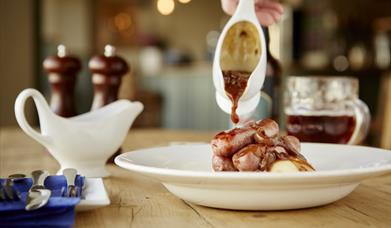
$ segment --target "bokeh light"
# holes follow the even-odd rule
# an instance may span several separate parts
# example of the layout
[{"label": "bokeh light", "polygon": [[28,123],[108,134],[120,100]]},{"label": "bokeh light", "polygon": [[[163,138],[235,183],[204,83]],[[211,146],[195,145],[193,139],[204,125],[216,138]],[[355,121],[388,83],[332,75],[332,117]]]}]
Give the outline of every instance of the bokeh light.
[{"label": "bokeh light", "polygon": [[179,2],[185,4],[190,2],[192,0],[178,0]]},{"label": "bokeh light", "polygon": [[174,10],[175,9],[175,5],[174,0],[158,0],[157,3],[157,8],[159,12],[163,15],[167,15],[171,14]]}]

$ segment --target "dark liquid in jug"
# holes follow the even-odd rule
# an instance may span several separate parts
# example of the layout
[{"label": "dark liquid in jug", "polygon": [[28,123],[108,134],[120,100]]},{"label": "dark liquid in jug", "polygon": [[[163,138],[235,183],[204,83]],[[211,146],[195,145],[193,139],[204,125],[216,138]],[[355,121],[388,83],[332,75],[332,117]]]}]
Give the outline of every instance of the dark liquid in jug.
[{"label": "dark liquid in jug", "polygon": [[287,119],[286,128],[288,134],[297,137],[300,141],[305,142],[337,143],[342,144],[346,144],[350,139],[352,135],[355,128],[356,122],[354,116],[348,115],[333,116],[323,115],[316,116],[298,115],[287,115]]}]

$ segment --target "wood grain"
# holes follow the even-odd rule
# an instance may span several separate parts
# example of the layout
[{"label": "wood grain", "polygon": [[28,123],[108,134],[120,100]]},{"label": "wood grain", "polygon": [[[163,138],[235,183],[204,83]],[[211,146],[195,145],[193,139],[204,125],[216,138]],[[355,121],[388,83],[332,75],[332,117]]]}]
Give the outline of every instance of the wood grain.
[{"label": "wood grain", "polygon": [[[237,211],[214,209],[196,205],[182,201],[170,193],[159,183],[154,180],[131,173],[114,165],[108,165],[109,171],[114,175],[103,180],[111,200],[111,206],[91,211],[77,213],[75,227],[99,228],[108,227],[222,227],[226,228],[255,227],[380,227],[391,227],[391,174],[365,181],[352,193],[343,199],[329,205],[308,209],[297,210],[257,212],[249,211]],[[30,139],[19,130],[12,128],[2,128],[0,132],[0,176],[5,176],[12,173],[19,172],[28,173],[35,169],[44,168],[53,173],[60,167],[45,149]],[[154,146],[165,145],[173,141],[208,141],[212,136],[214,132],[171,131],[160,130],[131,130],[123,146],[125,151]]]}]

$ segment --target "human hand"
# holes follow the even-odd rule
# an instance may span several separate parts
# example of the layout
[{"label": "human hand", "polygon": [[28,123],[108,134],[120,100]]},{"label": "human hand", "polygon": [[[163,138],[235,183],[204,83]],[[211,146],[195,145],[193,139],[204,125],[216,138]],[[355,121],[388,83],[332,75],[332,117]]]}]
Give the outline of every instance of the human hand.
[{"label": "human hand", "polygon": [[[256,15],[259,21],[262,26],[269,26],[279,21],[283,13],[283,8],[281,4],[280,3],[273,0],[255,0],[255,7]],[[223,11],[230,15],[234,13],[237,7],[238,3],[239,0],[221,0]]]}]

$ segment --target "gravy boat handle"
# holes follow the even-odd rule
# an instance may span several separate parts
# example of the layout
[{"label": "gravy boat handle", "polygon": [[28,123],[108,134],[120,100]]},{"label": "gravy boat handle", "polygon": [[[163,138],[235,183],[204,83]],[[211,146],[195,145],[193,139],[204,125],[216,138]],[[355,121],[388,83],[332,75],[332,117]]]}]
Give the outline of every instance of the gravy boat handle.
[{"label": "gravy boat handle", "polygon": [[257,21],[257,18],[255,12],[255,1],[253,0],[239,0],[237,7],[233,15],[232,14],[232,18],[238,18],[238,20],[242,20],[242,18],[249,19],[249,18],[253,19],[254,17]]},{"label": "gravy boat handle", "polygon": [[51,144],[51,139],[47,136],[43,135],[37,131],[33,129],[26,119],[25,114],[24,107],[25,109],[25,103],[28,98],[32,97],[37,108],[40,117],[42,112],[49,111],[43,109],[51,109],[47,105],[45,98],[35,89],[25,89],[18,95],[16,99],[14,108],[16,120],[23,131],[28,135],[46,147]]}]

